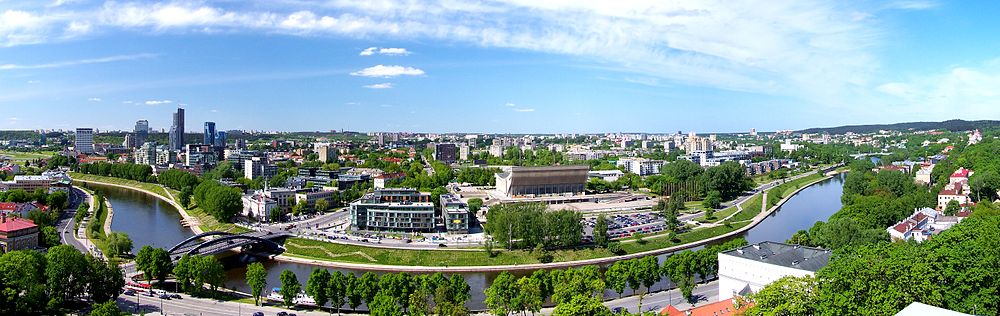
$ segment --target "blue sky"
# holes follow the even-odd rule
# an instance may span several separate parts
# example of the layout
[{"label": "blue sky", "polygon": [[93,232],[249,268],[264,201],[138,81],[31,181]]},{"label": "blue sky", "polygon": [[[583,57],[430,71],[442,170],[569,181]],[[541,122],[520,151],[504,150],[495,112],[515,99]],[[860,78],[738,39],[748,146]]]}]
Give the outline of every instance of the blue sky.
[{"label": "blue sky", "polygon": [[74,128],[129,129],[137,119],[148,119],[153,129],[169,128],[170,113],[179,105],[187,109],[188,131],[198,131],[203,121],[217,121],[219,129],[453,132],[642,132],[779,130],[824,126],[928,120],[1000,118],[1000,23],[1000,1],[939,2],[927,0],[895,1],[649,1],[523,0],[489,1],[443,0],[296,1],[26,1],[0,0],[0,129]]}]

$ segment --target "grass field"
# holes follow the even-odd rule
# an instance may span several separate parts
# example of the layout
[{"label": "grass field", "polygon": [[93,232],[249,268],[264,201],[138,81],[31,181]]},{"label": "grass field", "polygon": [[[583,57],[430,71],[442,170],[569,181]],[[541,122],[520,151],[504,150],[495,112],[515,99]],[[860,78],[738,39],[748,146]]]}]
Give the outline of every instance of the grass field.
[{"label": "grass field", "polygon": [[12,160],[14,163],[18,164],[23,165],[25,161],[46,158],[50,158],[56,152],[49,151],[29,152],[7,151],[0,150],[0,160],[4,159],[4,158]]}]

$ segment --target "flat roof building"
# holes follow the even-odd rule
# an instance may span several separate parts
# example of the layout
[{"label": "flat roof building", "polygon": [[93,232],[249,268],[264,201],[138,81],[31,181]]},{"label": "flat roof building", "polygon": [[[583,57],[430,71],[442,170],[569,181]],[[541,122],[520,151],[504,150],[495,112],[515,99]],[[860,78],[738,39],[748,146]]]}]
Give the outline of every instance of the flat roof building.
[{"label": "flat roof building", "polygon": [[440,196],[440,200],[441,208],[446,230],[450,233],[458,233],[465,234],[469,232],[470,222],[470,217],[467,203],[461,201],[458,195],[454,194],[446,194]]},{"label": "flat roof building", "polygon": [[589,165],[569,165],[565,166],[531,167],[511,167],[508,171],[496,174],[496,189],[507,197],[523,196],[527,197],[545,195],[563,195],[567,194],[574,195],[583,193],[588,179]]},{"label": "flat roof building", "polygon": [[435,209],[428,193],[421,193],[414,189],[403,188],[399,189],[380,189],[366,194],[360,199],[350,204],[351,230],[386,231],[413,232],[430,232],[436,230]]},{"label": "flat roof building", "polygon": [[812,275],[817,271],[827,265],[832,254],[830,250],[776,242],[766,241],[723,252],[718,254],[719,299],[721,300],[758,291],[767,285],[785,276],[793,276],[798,277]]},{"label": "flat roof building", "polygon": [[446,163],[453,163],[457,161],[458,157],[458,149],[456,145],[451,143],[445,143],[441,144],[434,144],[434,156],[436,160]]}]

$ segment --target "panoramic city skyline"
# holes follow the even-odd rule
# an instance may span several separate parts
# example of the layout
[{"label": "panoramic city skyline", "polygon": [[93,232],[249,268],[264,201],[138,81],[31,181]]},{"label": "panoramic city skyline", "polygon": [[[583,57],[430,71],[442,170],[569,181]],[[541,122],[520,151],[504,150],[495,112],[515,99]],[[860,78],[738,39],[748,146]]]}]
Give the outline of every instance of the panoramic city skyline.
[{"label": "panoramic city skyline", "polygon": [[218,122],[220,129],[300,131],[320,130],[519,133],[591,132],[738,132],[755,128],[762,131],[856,124],[996,117],[999,99],[990,89],[1000,83],[995,23],[985,19],[993,3],[967,3],[960,7],[936,1],[837,4],[799,1],[756,6],[751,3],[604,4],[581,2],[486,2],[444,1],[415,4],[403,1],[306,3],[295,1],[244,4],[206,1],[184,1],[155,3],[82,1],[4,1],[0,8],[0,102],[7,110],[0,119],[0,129],[70,129],[80,126],[128,131],[136,120],[147,119],[154,130],[170,128],[170,114],[178,105],[186,108],[191,133],[204,121]]}]

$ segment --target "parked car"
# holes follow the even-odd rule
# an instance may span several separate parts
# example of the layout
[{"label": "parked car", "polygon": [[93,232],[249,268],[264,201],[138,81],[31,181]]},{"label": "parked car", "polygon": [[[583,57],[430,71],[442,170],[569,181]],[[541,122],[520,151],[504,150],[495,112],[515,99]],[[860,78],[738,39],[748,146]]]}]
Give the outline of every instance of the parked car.
[{"label": "parked car", "polygon": [[252,316],[264,316],[264,313],[259,311],[252,313]]}]

